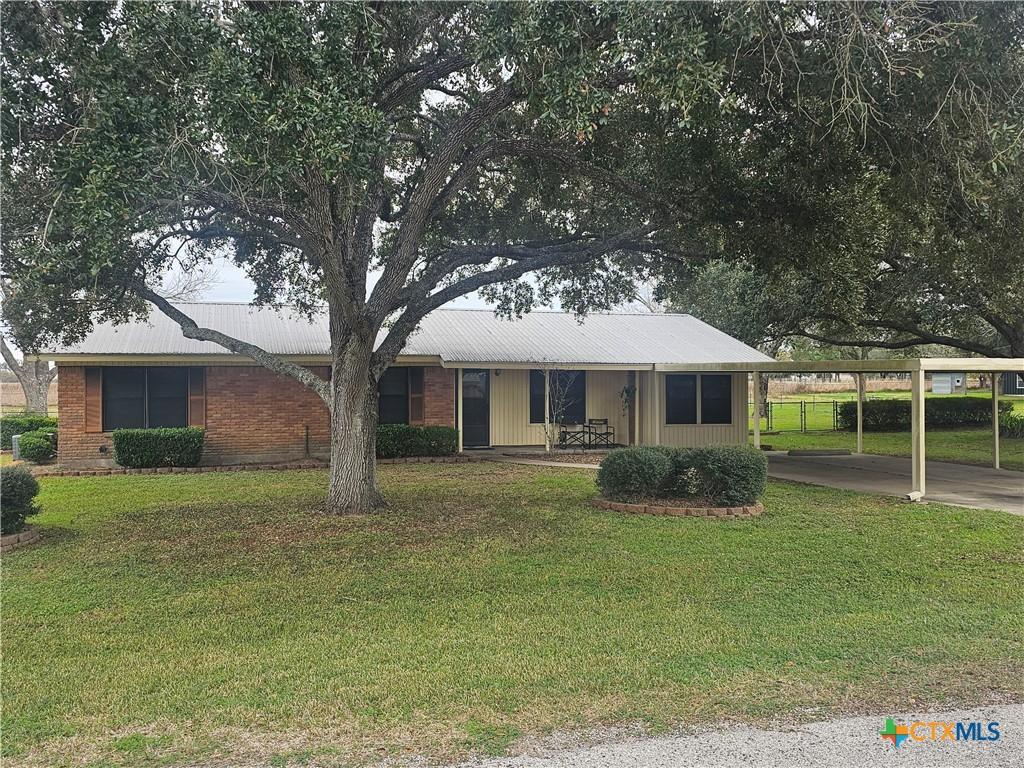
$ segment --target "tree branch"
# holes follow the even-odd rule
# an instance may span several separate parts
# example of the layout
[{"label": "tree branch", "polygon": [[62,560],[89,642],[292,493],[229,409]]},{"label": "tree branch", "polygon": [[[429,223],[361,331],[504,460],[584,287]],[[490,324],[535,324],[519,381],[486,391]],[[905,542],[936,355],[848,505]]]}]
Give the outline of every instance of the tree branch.
[{"label": "tree branch", "polygon": [[179,325],[185,338],[215,343],[234,353],[248,357],[263,366],[275,372],[295,379],[314,391],[332,408],[332,402],[330,384],[305,367],[284,360],[250,343],[234,338],[216,330],[202,327],[163,297],[143,283],[138,282],[131,287],[138,295],[153,304],[164,314]]},{"label": "tree branch", "polygon": [[426,314],[450,301],[485,286],[515,280],[530,272],[557,266],[573,266],[583,264],[619,249],[623,243],[635,243],[638,239],[650,235],[672,222],[648,224],[595,241],[577,244],[532,248],[522,245],[498,245],[467,249],[477,264],[485,264],[497,258],[513,259],[511,263],[464,277],[438,291],[430,293],[436,283],[421,279],[402,292],[402,303],[407,307],[390,329],[387,336],[375,353],[373,365],[376,376],[390,363],[404,346],[408,337]]}]

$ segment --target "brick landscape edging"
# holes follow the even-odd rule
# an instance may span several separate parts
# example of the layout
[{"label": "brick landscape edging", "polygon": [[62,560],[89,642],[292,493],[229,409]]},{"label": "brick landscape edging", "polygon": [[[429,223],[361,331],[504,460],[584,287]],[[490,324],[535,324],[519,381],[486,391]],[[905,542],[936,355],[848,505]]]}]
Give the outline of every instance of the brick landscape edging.
[{"label": "brick landscape edging", "polygon": [[35,543],[40,539],[40,534],[38,529],[33,526],[27,526],[22,531],[15,533],[0,535],[0,552],[5,552]]},{"label": "brick landscape edging", "polygon": [[[37,477],[62,477],[153,474],[191,474],[217,472],[271,470],[322,469],[329,467],[326,462],[316,461],[300,461],[302,462],[223,465],[187,467],[127,468],[120,467],[72,470],[50,469],[43,467],[33,467],[29,470]],[[484,456],[464,456],[410,457],[387,459],[378,459],[378,464],[434,463],[470,463],[484,461]]]},{"label": "brick landscape edging", "polygon": [[601,509],[636,514],[643,514],[686,517],[707,517],[731,519],[738,518],[749,518],[761,515],[764,510],[763,505],[759,502],[752,505],[725,507],[679,507],[655,504],[636,504],[613,501],[597,497],[592,500],[593,505]]}]

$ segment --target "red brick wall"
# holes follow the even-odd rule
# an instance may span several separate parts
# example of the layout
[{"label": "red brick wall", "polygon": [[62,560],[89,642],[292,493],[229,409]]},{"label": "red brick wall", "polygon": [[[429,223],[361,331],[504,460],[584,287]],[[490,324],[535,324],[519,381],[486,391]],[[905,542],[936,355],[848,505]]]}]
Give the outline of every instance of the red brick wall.
[{"label": "red brick wall", "polygon": [[85,369],[81,366],[58,365],[58,415],[59,423],[58,446],[58,463],[67,465],[96,466],[113,465],[113,450],[109,433],[85,433]]},{"label": "red brick wall", "polygon": [[[317,395],[293,379],[275,374],[259,366],[213,366],[206,368],[206,438],[202,464],[226,464],[299,459],[308,455],[326,458],[330,452],[329,411]],[[85,433],[85,391],[83,366],[61,365],[58,378],[59,430],[59,464],[71,466],[101,466],[113,464],[113,452],[110,433]],[[454,426],[455,372],[434,366],[424,369],[424,411],[426,424]]]},{"label": "red brick wall", "polygon": [[444,426],[455,427],[455,401],[456,371],[452,369],[446,369],[439,366],[429,366],[424,368],[424,424],[430,426]]}]

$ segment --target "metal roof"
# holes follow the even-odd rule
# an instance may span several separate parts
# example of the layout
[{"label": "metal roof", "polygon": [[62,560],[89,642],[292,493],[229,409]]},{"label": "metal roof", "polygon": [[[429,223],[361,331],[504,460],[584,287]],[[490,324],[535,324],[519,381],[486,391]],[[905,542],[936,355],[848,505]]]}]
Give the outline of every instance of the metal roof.
[{"label": "metal roof", "polygon": [[[410,338],[401,356],[436,357],[444,365],[495,364],[549,364],[637,366],[712,363],[762,363],[773,359],[692,316],[681,314],[600,313],[581,318],[566,312],[536,311],[514,320],[499,318],[491,310],[439,309],[428,315]],[[257,345],[271,353],[297,357],[329,356],[328,322],[324,314],[311,322],[288,312],[230,303],[179,303],[179,307],[199,324]],[[98,324],[82,343],[41,353],[40,358],[68,361],[85,357],[134,356],[237,357],[217,344],[186,339],[177,324],[154,309],[147,321],[125,325]]]}]

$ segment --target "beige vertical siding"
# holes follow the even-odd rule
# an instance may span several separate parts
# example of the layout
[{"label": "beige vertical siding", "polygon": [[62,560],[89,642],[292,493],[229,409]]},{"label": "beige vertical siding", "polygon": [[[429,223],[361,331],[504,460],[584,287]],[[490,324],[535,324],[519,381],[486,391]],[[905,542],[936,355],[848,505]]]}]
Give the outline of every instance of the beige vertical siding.
[{"label": "beige vertical siding", "polygon": [[499,375],[492,369],[490,376],[490,386],[491,444],[495,446],[540,445],[544,443],[544,424],[530,425],[529,420],[529,370],[521,369],[502,369]]},{"label": "beige vertical siding", "polygon": [[[747,416],[748,400],[747,373],[732,374],[732,423],[719,425],[669,425],[665,423],[665,373],[647,371],[640,374],[639,392],[641,413],[641,426],[640,443],[653,445],[659,432],[656,420],[660,420],[660,444],[679,447],[696,447],[708,445],[745,444],[748,439],[748,421]],[[655,386],[660,387],[660,412],[655,412]]]},{"label": "beige vertical siding", "polygon": [[[491,370],[490,384],[491,446],[544,445],[544,425],[529,423],[529,369],[502,369],[500,375]],[[623,412],[620,392],[627,385],[627,371],[587,371],[586,418],[607,418],[616,431],[616,440],[623,443],[628,436],[626,418]]]}]

